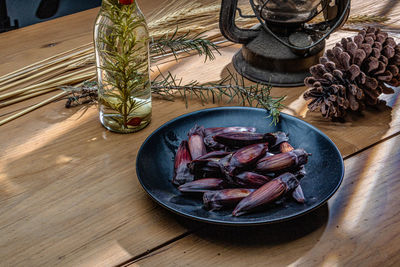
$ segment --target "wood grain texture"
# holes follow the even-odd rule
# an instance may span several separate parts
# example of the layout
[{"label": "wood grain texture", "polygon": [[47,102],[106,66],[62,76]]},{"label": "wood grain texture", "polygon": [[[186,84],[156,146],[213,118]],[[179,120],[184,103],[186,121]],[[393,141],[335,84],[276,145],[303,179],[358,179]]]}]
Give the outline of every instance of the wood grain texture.
[{"label": "wood grain texture", "polygon": [[339,190],[328,204],[311,214],[291,222],[271,226],[244,228],[227,228],[212,226],[206,226],[201,230],[135,262],[132,266],[289,266],[376,266],[380,264],[387,266],[397,266],[400,262],[400,197],[398,193],[400,189],[398,178],[400,174],[400,152],[398,148],[400,144],[400,135],[347,160],[345,164],[346,172],[343,184]]},{"label": "wood grain texture", "polygon": [[[153,98],[153,122],[138,134],[120,135],[108,132],[100,125],[96,108],[91,106],[86,112],[78,108],[65,110],[63,102],[53,103],[29,114],[0,128],[0,265],[25,266],[54,265],[79,266],[108,266],[121,263],[155,248],[203,225],[193,224],[174,216],[155,205],[141,188],[135,174],[135,160],[138,149],[147,136],[158,127],[172,118],[204,107],[195,101],[190,101],[190,108],[186,110],[183,101],[168,102]],[[378,242],[382,247],[374,247],[383,255],[391,256],[400,245],[393,244],[389,250],[383,249],[383,241],[389,242],[389,231],[396,233],[398,219],[391,206],[378,206],[380,196],[386,199],[385,205],[398,201],[393,192],[399,186],[389,179],[389,169],[398,174],[393,167],[399,165],[398,160],[386,159],[384,150],[374,152],[374,160],[368,160],[371,150],[358,156],[360,160],[353,163],[346,162],[347,171],[346,181],[341,190],[329,204],[329,209],[322,210],[304,221],[288,225],[290,230],[285,238],[266,233],[271,236],[268,243],[253,244],[250,237],[242,245],[234,240],[234,235],[245,235],[227,230],[233,239],[226,240],[214,230],[216,237],[212,238],[201,232],[175,244],[185,244],[202,253],[202,258],[218,259],[221,255],[205,255],[207,251],[215,252],[223,246],[228,254],[240,247],[246,251],[233,257],[239,263],[242,258],[252,261],[249,255],[258,256],[257,252],[263,253],[266,245],[272,263],[280,263],[282,257],[276,246],[288,250],[295,250],[298,256],[307,253],[308,257],[289,256],[283,259],[284,263],[298,262],[306,265],[322,255],[342,244],[350,248],[359,248],[360,256],[351,255],[344,248],[338,252],[346,256],[328,256],[334,259],[340,258],[342,262],[357,263],[370,252],[363,244],[373,238],[373,229],[381,224],[379,232],[385,234]],[[0,75],[91,41],[93,22],[98,9],[94,9],[0,35]],[[390,108],[384,108],[381,112],[369,111],[351,118],[346,124],[332,123],[315,114],[305,113],[305,103],[301,96],[305,87],[293,88],[273,88],[273,96],[286,95],[287,112],[303,118],[328,134],[339,147],[342,155],[346,156],[372,145],[383,138],[399,132],[400,116],[398,89],[395,95],[387,97]],[[203,63],[203,59],[196,56],[187,57],[178,63],[171,61],[160,64],[161,71],[169,71],[188,80],[196,79],[202,82],[215,81],[225,76],[233,54],[239,49],[237,44],[221,49],[222,55],[212,62]],[[367,192],[360,189],[373,183],[370,176],[378,166],[382,166],[384,185],[371,196],[372,209],[365,208],[370,223],[363,223],[364,217],[344,216],[342,209],[349,206],[357,208],[363,202],[359,199]],[[181,265],[201,258],[193,255],[180,261],[181,251],[172,245],[169,249],[177,254],[165,254],[165,260],[158,258],[139,262],[150,266],[151,262]],[[393,1],[385,0],[373,5],[371,1],[353,0],[353,4],[360,13],[378,13]],[[332,227],[351,224],[355,217],[364,227],[329,234]],[[150,12],[163,1],[143,1],[139,2],[145,13]],[[341,31],[331,37],[328,46],[350,33]],[[397,23],[398,12],[390,9],[388,14]],[[13,109],[37,102],[39,98],[13,107]],[[350,234],[355,240],[352,247],[345,242]],[[360,178],[368,182],[351,184],[350,180],[357,182]],[[12,110],[7,108],[1,110],[0,116]],[[389,149],[398,144],[391,139]],[[337,238],[330,247],[329,238]],[[298,230],[298,225],[304,226],[307,230]],[[210,243],[216,243],[210,247],[217,250],[208,250]],[[366,233],[365,239],[356,235]],[[205,107],[217,106],[210,104]]]},{"label": "wood grain texture", "polygon": [[[21,118],[12,129],[15,131],[1,131],[2,149],[0,172],[0,257],[2,263],[13,265],[41,265],[68,264],[72,266],[78,263],[90,265],[103,263],[117,264],[179,235],[188,230],[180,225],[172,216],[157,206],[146,196],[135,175],[135,161],[137,150],[147,135],[166,121],[186,112],[185,108],[177,111],[175,106],[156,100],[153,108],[165,111],[154,114],[152,124],[145,130],[133,135],[121,135],[108,132],[100,125],[96,108],[90,108],[83,117],[81,113],[70,110],[59,111],[60,103],[54,103],[48,107],[47,112],[34,120],[28,116]],[[29,128],[30,136],[23,134],[25,127]],[[191,110],[201,108],[195,105]],[[114,251],[108,251],[112,245]],[[14,138],[8,138],[10,133]]]}]

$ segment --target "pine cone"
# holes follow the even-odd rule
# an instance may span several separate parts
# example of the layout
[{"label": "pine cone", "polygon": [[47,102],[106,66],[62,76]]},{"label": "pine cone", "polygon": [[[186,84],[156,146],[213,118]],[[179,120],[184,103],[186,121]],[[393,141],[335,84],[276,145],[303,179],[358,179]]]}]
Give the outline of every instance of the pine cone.
[{"label": "pine cone", "polygon": [[310,72],[313,76],[305,78],[305,85],[311,88],[304,93],[304,98],[313,100],[307,105],[311,111],[320,110],[322,114],[325,118],[344,118],[348,110],[356,111],[361,110],[367,105],[372,106],[376,105],[381,102],[378,98],[381,93],[393,93],[393,90],[385,85],[385,83],[394,86],[400,86],[400,76],[399,72],[400,64],[400,45],[396,44],[395,40],[386,33],[378,29],[369,27],[361,32],[353,38],[344,38],[331,49],[327,50],[325,56],[320,58],[320,64],[315,65],[310,68]]}]

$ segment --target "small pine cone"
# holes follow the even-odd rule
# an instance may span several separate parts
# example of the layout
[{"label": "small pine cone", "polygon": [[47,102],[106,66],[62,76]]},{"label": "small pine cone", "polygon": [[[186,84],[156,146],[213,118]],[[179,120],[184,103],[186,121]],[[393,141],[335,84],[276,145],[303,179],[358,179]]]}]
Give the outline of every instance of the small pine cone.
[{"label": "small pine cone", "polygon": [[[336,68],[334,63],[323,57],[320,59],[320,63],[310,68],[310,71],[313,76],[305,78],[305,85],[312,88],[304,93],[305,100],[312,99],[308,106],[311,111],[320,111],[324,117],[336,117],[340,118],[346,116],[346,111],[351,104],[356,105],[358,104],[355,102],[349,102],[355,99],[358,92],[355,87],[353,91],[347,89],[343,84],[344,81],[342,72]],[[349,95],[355,96],[349,98],[345,96]]]},{"label": "small pine cone", "polygon": [[361,110],[367,105],[375,105],[380,104],[379,95],[383,93],[393,93],[393,90],[385,85],[385,83],[394,86],[400,86],[400,45],[395,42],[393,38],[379,29],[369,27],[361,32],[353,38],[344,38],[331,49],[327,50],[325,56],[320,59],[320,63],[310,68],[312,76],[305,79],[305,85],[311,88],[303,94],[306,100],[311,100],[308,106],[311,111],[317,110],[321,111],[322,115],[327,118],[344,118],[347,110]]}]

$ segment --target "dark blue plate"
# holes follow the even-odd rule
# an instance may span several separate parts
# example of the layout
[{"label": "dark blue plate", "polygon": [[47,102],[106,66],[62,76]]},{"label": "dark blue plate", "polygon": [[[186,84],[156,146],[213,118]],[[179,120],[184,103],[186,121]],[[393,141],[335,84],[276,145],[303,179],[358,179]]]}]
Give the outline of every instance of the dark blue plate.
[{"label": "dark blue plate", "polygon": [[[343,160],[339,151],[333,142],[323,133],[313,126],[295,117],[285,114],[281,114],[279,124],[273,125],[265,110],[256,108],[240,107],[222,107],[197,111],[176,118],[166,123],[151,134],[142,145],[137,155],[136,168],[138,179],[147,193],[160,205],[180,215],[193,219],[209,223],[229,225],[252,225],[273,223],[291,219],[307,213],[324,204],[338,189],[342,181],[344,173],[344,167]],[[291,144],[296,148],[303,148],[312,155],[306,165],[307,175],[300,181],[306,198],[306,203],[301,204],[289,199],[264,211],[233,218],[230,210],[210,212],[202,208],[202,199],[182,195],[171,182],[173,174],[174,158],[177,148],[181,140],[187,138],[187,132],[196,124],[206,127],[237,126],[257,127],[257,132],[266,132],[283,131],[289,134]]]}]

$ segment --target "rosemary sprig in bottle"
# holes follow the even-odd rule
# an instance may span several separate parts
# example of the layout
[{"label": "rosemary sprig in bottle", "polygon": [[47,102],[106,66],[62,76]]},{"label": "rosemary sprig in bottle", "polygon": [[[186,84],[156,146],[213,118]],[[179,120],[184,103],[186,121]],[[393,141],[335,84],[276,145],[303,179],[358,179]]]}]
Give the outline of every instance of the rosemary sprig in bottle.
[{"label": "rosemary sprig in bottle", "polygon": [[[96,55],[98,77],[100,113],[101,120],[104,126],[111,130],[119,132],[131,132],[141,129],[149,123],[151,114],[151,99],[149,73],[148,44],[149,40],[147,28],[142,14],[135,4],[119,4],[119,1],[111,0],[103,0],[102,7],[96,25],[95,35]],[[140,120],[139,125],[133,125],[130,123],[133,118],[136,122]],[[142,108],[147,104],[149,108]]]}]

